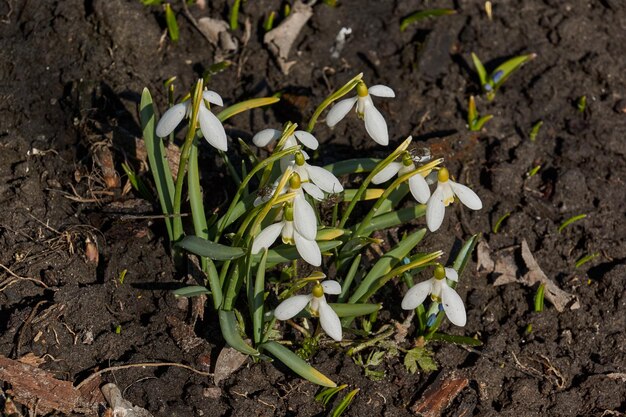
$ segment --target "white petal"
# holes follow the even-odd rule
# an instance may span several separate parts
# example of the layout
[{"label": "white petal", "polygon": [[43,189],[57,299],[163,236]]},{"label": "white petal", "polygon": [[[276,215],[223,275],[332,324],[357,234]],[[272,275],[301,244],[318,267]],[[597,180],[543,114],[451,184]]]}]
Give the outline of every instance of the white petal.
[{"label": "white petal", "polygon": [[446,278],[452,281],[457,282],[458,282],[458,275],[457,271],[453,268],[447,268],[446,266],[445,270],[445,274]]},{"label": "white petal", "polygon": [[210,90],[207,90],[203,92],[203,98],[210,103],[215,104],[219,106],[223,106],[223,101],[220,95],[214,91]]},{"label": "white petal", "polygon": [[403,165],[402,163],[398,162],[391,162],[379,172],[374,176],[371,182],[375,184],[380,184],[386,182],[399,172]]},{"label": "white petal", "polygon": [[341,286],[338,281],[332,280],[326,280],[321,283],[325,294],[336,295],[340,294],[342,290]]},{"label": "white petal", "polygon": [[329,306],[325,299],[321,299],[319,306],[319,311],[320,323],[322,328],[326,334],[336,341],[341,341],[342,337],[342,331],[341,322],[338,316],[334,310]]},{"label": "white petal", "polygon": [[262,230],[255,238],[251,250],[252,254],[256,254],[260,252],[264,248],[269,248],[276,240],[280,234],[284,226],[284,222],[280,222],[271,225]]},{"label": "white petal", "polygon": [[302,194],[295,196],[293,204],[294,220],[295,229],[307,240],[314,240],[317,233],[317,219],[313,208],[306,200]]},{"label": "white petal", "polygon": [[279,320],[287,320],[293,317],[305,308],[310,301],[313,295],[299,295],[293,296],[285,300],[275,308],[274,312],[274,316]]},{"label": "white petal", "polygon": [[447,285],[442,285],[442,302],[446,315],[452,324],[462,327],[466,325],[466,311],[462,300],[456,291]]},{"label": "white petal", "polygon": [[204,137],[208,143],[219,150],[227,151],[227,137],[223,125],[215,115],[208,110],[205,106],[201,105],[199,108],[199,112],[198,119],[200,124],[200,128]]},{"label": "white petal", "polygon": [[263,147],[273,141],[278,139],[282,134],[281,132],[275,129],[264,129],[254,135],[253,139],[253,143],[258,147]]},{"label": "white petal", "polygon": [[279,164],[281,169],[281,172],[285,172],[288,167],[294,164],[295,160],[295,159],[294,155],[286,155],[279,160]]},{"label": "white petal", "polygon": [[156,128],[156,135],[159,137],[165,137],[172,133],[184,118],[187,110],[188,102],[184,102],[175,105],[168,109],[163,115],[159,121]]},{"label": "white petal", "polygon": [[299,130],[294,132],[295,137],[306,147],[310,149],[314,150],[318,148],[319,144],[317,140],[311,133],[304,131]]},{"label": "white petal", "polygon": [[402,309],[409,310],[415,309],[415,308],[423,303],[428,295],[431,293],[432,287],[432,279],[429,279],[414,286],[409,289],[403,298],[401,305]]},{"label": "white petal", "polygon": [[315,199],[319,201],[323,200],[324,198],[324,194],[320,188],[316,185],[312,183],[308,182],[301,184],[302,189],[308,194]]},{"label": "white petal", "polygon": [[464,205],[470,209],[474,210],[478,210],[482,209],[482,203],[480,199],[477,194],[468,187],[464,185],[456,183],[456,182],[449,180],[450,185],[454,193]]},{"label": "white petal", "polygon": [[370,98],[370,100],[366,101],[364,106],[364,119],[366,130],[375,142],[386,147],[389,141],[387,126],[385,119],[382,115],[374,106]]},{"label": "white petal", "polygon": [[419,203],[424,204],[427,202],[430,197],[430,190],[428,185],[424,177],[420,174],[416,174],[409,179],[409,187],[411,192],[413,196]]},{"label": "white petal", "polygon": [[317,243],[315,240],[310,240],[306,239],[295,230],[294,235],[295,244],[298,252],[301,256],[303,260],[313,266],[321,266],[321,252]]},{"label": "white petal", "polygon": [[339,181],[332,173],[321,167],[309,165],[308,164],[307,168],[309,179],[316,185],[324,191],[328,193],[338,193],[343,191],[343,187]]},{"label": "white petal", "polygon": [[445,206],[442,199],[442,188],[438,186],[434,193],[433,193],[428,201],[427,205],[426,214],[426,219],[427,225],[430,231],[433,232],[439,229],[443,221],[445,213]]},{"label": "white petal", "polygon": [[368,92],[369,94],[374,96],[381,97],[394,98],[395,94],[393,90],[389,87],[382,85],[375,85],[368,88]]},{"label": "white petal", "polygon": [[345,99],[338,102],[331,108],[327,115],[326,120],[327,125],[332,128],[346,116],[348,112],[352,109],[357,100],[357,96],[351,98]]}]

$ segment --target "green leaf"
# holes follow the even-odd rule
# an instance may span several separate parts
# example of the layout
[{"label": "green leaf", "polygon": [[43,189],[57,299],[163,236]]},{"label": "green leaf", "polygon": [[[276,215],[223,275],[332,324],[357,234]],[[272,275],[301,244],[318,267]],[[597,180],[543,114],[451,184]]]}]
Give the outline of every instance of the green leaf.
[{"label": "green leaf", "polygon": [[254,356],[258,356],[259,352],[244,341],[241,336],[234,311],[219,310],[218,314],[220,326],[224,339],[228,345],[242,353]]},{"label": "green leaf", "polygon": [[474,347],[481,346],[482,342],[478,339],[472,337],[452,335],[445,334],[439,333],[433,333],[429,339],[434,340],[442,341],[459,345],[465,345]]},{"label": "green leaf", "polygon": [[472,53],[471,52],[472,59],[478,75],[480,80],[481,86],[484,90],[484,88],[487,83],[487,73],[482,63],[476,54]]},{"label": "green leaf", "polygon": [[163,214],[166,215],[165,222],[169,237],[171,242],[173,239],[173,223],[175,219],[171,217],[166,217],[173,215],[174,185],[172,174],[165,156],[165,149],[162,140],[156,136],[155,129],[155,113],[151,95],[148,89],[144,88],[141,98],[140,107],[140,116],[145,144],[148,158],[149,167],[152,174]]},{"label": "green leaf", "polygon": [[[494,91],[498,89],[506,80],[511,75],[516,71],[524,64],[532,60],[536,57],[536,54],[532,53],[531,54],[523,55],[512,58],[508,60],[499,66],[494,70],[490,76],[493,81],[493,85]],[[498,77],[497,81],[493,80]],[[497,75],[501,72],[500,76]]]},{"label": "green leaf", "polygon": [[408,236],[398,243],[395,248],[386,253],[383,257],[378,260],[353,293],[349,300],[350,303],[356,303],[363,298],[376,283],[378,279],[390,272],[396,264],[406,257],[409,252],[422,240],[426,232],[426,229],[421,229]]},{"label": "green leaf", "polygon": [[328,303],[331,307],[337,314],[337,316],[341,318],[346,317],[354,317],[368,315],[374,313],[378,311],[382,308],[381,304],[364,303],[362,304],[335,303],[334,303]]},{"label": "green leaf", "polygon": [[567,227],[572,224],[587,217],[587,215],[585,214],[579,214],[581,215],[576,215],[566,220],[559,226],[558,231],[560,233]]},{"label": "green leaf", "polygon": [[234,3],[230,13],[230,29],[234,31],[238,29],[238,18],[241,0],[234,0]]},{"label": "green leaf", "polygon": [[407,27],[411,24],[424,19],[431,17],[436,17],[450,15],[457,13],[454,9],[439,8],[437,9],[432,9],[416,12],[405,18],[401,20],[400,27],[400,31],[405,31]]},{"label": "green leaf", "polygon": [[461,249],[455,260],[453,264],[453,267],[457,272],[460,277],[468,262],[472,255],[474,249],[478,241],[479,235],[475,234],[469,239],[465,243]]},{"label": "green leaf", "polygon": [[345,410],[349,407],[353,400],[356,395],[360,390],[359,388],[356,388],[346,395],[338,405],[333,411],[331,414],[331,417],[338,417],[342,415]]},{"label": "green leaf", "polygon": [[126,163],[122,163],[121,165],[127,176],[129,181],[134,189],[139,192],[142,197],[143,198],[148,201],[153,201],[153,196],[150,192],[148,188],[142,180],[130,166]]},{"label": "green leaf", "polygon": [[216,115],[219,120],[223,122],[233,116],[242,112],[256,108],[273,104],[279,101],[280,99],[276,97],[265,97],[263,98],[256,98],[243,101],[236,104],[228,107]]},{"label": "green leaf", "polygon": [[327,387],[335,387],[338,385],[310,365],[290,350],[282,345],[273,341],[270,341],[260,345],[260,348],[267,351],[277,359],[288,367],[298,375],[316,384]]},{"label": "green leaf", "polygon": [[362,256],[360,253],[355,258],[352,264],[341,285],[342,289],[341,293],[338,297],[338,302],[344,302],[350,292],[350,288],[355,277],[359,269],[360,264]]},{"label": "green leaf", "polygon": [[180,288],[173,291],[173,294],[177,297],[183,297],[188,298],[206,294],[210,294],[210,290],[203,286],[188,286],[186,287]]},{"label": "green leaf", "polygon": [[484,126],[487,122],[493,118],[493,115],[489,114],[491,115],[486,115],[481,117],[476,121],[472,127],[471,131],[480,131]]},{"label": "green leaf", "polygon": [[336,163],[324,166],[324,168],[332,173],[336,176],[340,176],[344,175],[357,173],[370,172],[380,163],[381,159],[369,158],[361,158],[359,159],[352,159],[340,161]]},{"label": "green leaf", "polygon": [[[426,207],[427,206],[419,204],[374,217],[368,225],[360,232],[364,235],[367,236],[376,231],[394,227],[406,223],[421,217],[425,215]],[[357,224],[354,228],[358,228],[361,224]]]},{"label": "green leaf", "polygon": [[[288,262],[301,258],[295,246],[285,244],[276,247],[269,251],[267,261],[268,267],[276,266],[276,264]],[[329,251],[341,245],[341,241],[332,240],[330,241],[318,241],[321,253]],[[257,254],[253,256],[255,261],[260,260],[261,254]]]},{"label": "green leaf", "polygon": [[412,374],[418,370],[418,366],[422,371],[427,372],[437,371],[437,365],[433,358],[433,353],[429,350],[424,347],[417,347],[408,351],[405,356],[404,361],[404,365],[408,372]]},{"label": "green leaf", "polygon": [[260,343],[264,324],[263,316],[264,314],[264,301],[265,279],[266,261],[268,252],[265,248],[258,266],[254,286],[254,291],[251,305],[252,305],[253,333],[255,344]]},{"label": "green leaf", "polygon": [[596,253],[589,254],[584,256],[578,260],[575,264],[575,268],[578,268],[597,257],[600,256],[600,253],[596,252]]},{"label": "green leaf", "polygon": [[315,396],[315,400],[322,403],[325,407],[329,402],[339,391],[340,391],[348,387],[347,383],[337,387],[331,388],[327,388],[323,390],[318,394]]},{"label": "green leaf", "polygon": [[542,312],[544,307],[544,305],[545,283],[541,283],[538,288],[534,299],[534,311],[537,312]]},{"label": "green leaf", "polygon": [[165,3],[165,17],[169,35],[172,41],[177,42],[179,39],[179,28],[176,19],[176,17],[171,7],[170,3]]},{"label": "green leaf", "polygon": [[175,245],[197,255],[220,261],[233,260],[241,257],[245,255],[244,249],[239,247],[232,247],[220,244],[195,236],[185,236],[180,242]]}]

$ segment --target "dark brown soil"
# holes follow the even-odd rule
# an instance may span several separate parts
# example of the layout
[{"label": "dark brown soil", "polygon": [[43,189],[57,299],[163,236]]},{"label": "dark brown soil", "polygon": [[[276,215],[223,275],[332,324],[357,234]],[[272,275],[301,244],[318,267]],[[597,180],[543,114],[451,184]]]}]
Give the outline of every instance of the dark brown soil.
[{"label": "dark brown soil", "polygon": [[[426,237],[426,248],[450,250],[471,233],[482,232],[494,258],[514,252],[525,238],[543,271],[564,290],[579,296],[580,308],[559,313],[548,302],[542,313],[533,312],[534,288],[513,284],[493,287],[494,276],[469,267],[458,287],[469,311],[466,328],[444,328],[452,333],[478,337],[485,344],[474,350],[448,344],[432,344],[440,371],[410,375],[397,357],[386,361],[384,380],[372,381],[341,351],[322,349],[311,361],[334,380],[361,389],[345,416],[405,416],[440,373],[462,375],[471,381],[447,410],[445,415],[524,416],[612,416],[626,413],[626,94],[625,55],[626,7],[619,1],[495,1],[493,22],[486,19],[482,2],[368,2],[341,0],[335,9],[319,3],[297,42],[296,63],[286,77],[262,43],[262,22],[269,10],[278,10],[282,1],[245,1],[240,20],[251,19],[251,41],[230,58],[236,65],[213,77],[212,85],[229,103],[282,91],[290,94],[270,111],[256,110],[228,121],[229,136],[249,140],[258,129],[307,120],[320,99],[362,70],[368,83],[389,85],[398,93],[395,100],[380,100],[395,145],[410,134],[436,154],[446,157],[452,173],[478,192],[486,207],[479,213],[450,209],[440,233]],[[214,62],[216,52],[177,8],[182,39],[176,44],[161,39],[165,26],[162,9],[122,0],[8,1],[0,3],[0,202],[0,262],[17,276],[2,271],[0,286],[0,354],[15,359],[31,353],[46,360],[41,366],[60,379],[79,382],[97,369],[136,362],[178,362],[201,369],[210,356],[214,361],[224,343],[210,311],[194,325],[201,342],[183,346],[173,329],[178,321],[191,322],[190,307],[170,294],[185,281],[172,266],[162,223],[141,216],[159,213],[148,204],[136,205],[138,196],[105,187],[95,156],[98,143],[113,150],[117,171],[125,160],[135,165],[135,138],[141,136],[136,106],[142,89],[149,86],[160,108],[164,108],[163,80],[177,75],[178,93],[187,88]],[[312,398],[320,390],[279,365],[250,362],[211,391],[211,379],[177,367],[133,368],[103,375],[103,381],[117,382],[127,399],[159,416],[325,415],[327,411]],[[493,103],[478,99],[479,111],[496,115],[480,135],[469,134],[465,122],[468,96],[481,93],[469,53],[476,52],[490,68],[515,55],[534,52],[539,56],[508,80]],[[367,138],[360,122],[352,118],[332,131],[320,124],[315,133],[323,144],[319,164],[349,157],[386,153]],[[203,148],[202,161],[208,208],[224,205],[228,175],[211,151]],[[413,11],[433,7],[455,7],[458,14],[420,22],[401,33],[398,22]],[[331,59],[329,51],[340,28],[351,27],[353,32],[339,60]],[[226,18],[230,6],[219,0],[203,11],[190,5],[192,15]],[[86,238],[98,240],[99,262],[89,262],[85,256]],[[561,222],[583,212],[588,217],[557,233]],[[390,289],[388,306],[397,304],[403,287]],[[527,138],[533,124],[544,121],[535,143]],[[574,262],[592,252],[600,255],[577,269]],[[496,235],[491,228],[507,211],[511,213]],[[394,308],[384,318],[402,321],[405,314]],[[575,103],[584,94],[588,108],[579,113]],[[527,171],[541,164],[538,174],[528,178]],[[118,277],[127,269],[123,284]]]}]

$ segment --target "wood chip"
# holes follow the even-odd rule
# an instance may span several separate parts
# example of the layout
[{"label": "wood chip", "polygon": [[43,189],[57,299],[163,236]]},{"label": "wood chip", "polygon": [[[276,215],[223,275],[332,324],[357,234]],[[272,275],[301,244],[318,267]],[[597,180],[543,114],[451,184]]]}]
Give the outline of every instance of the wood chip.
[{"label": "wood chip", "polygon": [[292,48],[303,27],[313,15],[313,10],[311,6],[298,0],[295,2],[291,12],[287,18],[278,26],[264,35],[264,42],[275,57],[283,73],[287,75],[290,69],[296,62],[288,60],[289,55]]},{"label": "wood chip", "polygon": [[415,403],[411,409],[412,412],[421,417],[439,417],[443,412],[463,389],[468,385],[468,379],[464,378],[458,378],[451,375],[444,376],[440,374],[432,385],[430,385],[419,400]]},{"label": "wood chip", "polygon": [[217,359],[214,372],[214,384],[217,385],[228,377],[245,363],[248,357],[248,356],[230,347],[224,347],[221,351]]}]

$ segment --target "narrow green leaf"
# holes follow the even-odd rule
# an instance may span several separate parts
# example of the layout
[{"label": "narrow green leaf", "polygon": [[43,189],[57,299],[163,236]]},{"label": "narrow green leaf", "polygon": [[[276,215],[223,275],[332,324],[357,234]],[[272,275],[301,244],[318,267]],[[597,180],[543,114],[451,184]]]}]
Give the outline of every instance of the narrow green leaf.
[{"label": "narrow green leaf", "polygon": [[355,258],[352,264],[341,285],[342,289],[341,293],[338,297],[338,301],[342,303],[346,300],[348,295],[350,292],[350,288],[359,269],[360,264],[362,256],[360,253]]},{"label": "narrow green leaf", "polygon": [[511,212],[508,212],[506,213],[498,219],[494,226],[492,230],[494,234],[497,234],[499,231],[503,222],[511,215]]},{"label": "narrow green leaf", "polygon": [[585,214],[581,214],[572,217],[566,220],[559,226],[558,231],[560,233],[567,227],[572,224],[587,217],[587,215]]},{"label": "narrow green leaf", "polygon": [[122,162],[122,167],[126,174],[133,188],[138,191],[142,198],[148,201],[153,201],[153,196],[146,185],[142,180],[128,164]]},{"label": "narrow green leaf", "polygon": [[331,417],[338,417],[342,415],[345,410],[349,407],[353,400],[356,395],[360,390],[359,388],[356,388],[346,395],[338,405],[333,411],[331,414]]},{"label": "narrow green leaf", "polygon": [[188,298],[206,294],[210,294],[210,290],[203,286],[188,286],[186,287],[180,288],[173,291],[173,294],[177,297],[183,297]]},{"label": "narrow green leaf", "polygon": [[[373,188],[368,188],[360,197],[360,201],[365,201],[370,200],[377,199],[383,194],[384,190],[379,188],[371,189]],[[343,193],[343,202],[349,202],[353,201],[356,196],[358,192],[358,189],[345,189]]]},{"label": "narrow green leaf", "polygon": [[297,374],[302,377],[316,384],[327,387],[335,387],[338,385],[310,365],[297,355],[287,348],[280,344],[273,341],[270,341],[260,345],[260,348],[267,351]]},{"label": "narrow green leaf", "polygon": [[478,131],[482,130],[482,129],[487,122],[493,118],[493,115],[489,114],[491,115],[486,115],[479,118],[475,123],[472,129],[470,130],[474,131]]},{"label": "narrow green leaf", "polygon": [[331,307],[337,314],[339,318],[346,317],[352,317],[368,315],[374,313],[378,311],[382,308],[382,304],[365,303],[359,304],[337,303],[328,303]]},{"label": "narrow green leaf", "polygon": [[245,253],[244,249],[239,247],[232,247],[220,244],[195,236],[186,236],[178,243],[175,245],[177,246],[199,256],[207,257],[213,260],[223,261],[236,259],[242,257]]},{"label": "narrow green leaf", "polygon": [[524,64],[532,60],[536,57],[536,54],[532,53],[531,54],[523,55],[512,58],[508,60],[499,66],[494,70],[490,76],[493,83],[494,92],[516,71]]},{"label": "narrow green leaf", "polygon": [[268,253],[267,249],[264,249],[261,259],[258,265],[254,287],[254,291],[252,303],[253,334],[255,343],[256,344],[260,343],[264,324],[263,316],[264,314],[264,302],[265,280],[266,261]]},{"label": "narrow green leaf", "polygon": [[467,117],[468,126],[470,126],[470,129],[474,126],[478,117],[478,115],[476,107],[475,99],[473,95],[471,95],[469,99],[468,108],[468,119]]},{"label": "narrow green leaf", "polygon": [[536,138],[539,132],[539,131],[543,124],[543,121],[538,121],[538,122],[534,124],[529,135],[529,139],[533,142],[536,141]]},{"label": "narrow green leaf", "polygon": [[254,356],[258,356],[259,352],[246,343],[242,338],[239,332],[236,316],[234,311],[219,310],[218,314],[220,326],[224,339],[228,345],[242,353]]},{"label": "narrow green leaf", "polygon": [[343,175],[367,172],[371,172],[378,164],[382,160],[374,158],[362,158],[358,159],[352,159],[340,161],[336,163],[324,166],[324,168],[332,173],[337,177]]},{"label": "narrow green leaf", "polygon": [[329,227],[325,227],[317,230],[316,241],[325,241],[334,240],[346,234],[350,235],[350,231],[344,229]]},{"label": "narrow green leaf", "polygon": [[471,55],[474,65],[480,80],[481,86],[484,90],[486,83],[487,85],[487,73],[482,63],[476,54],[472,52]]},{"label": "narrow green leaf", "polygon": [[165,15],[168,32],[170,37],[173,42],[177,42],[179,39],[179,28],[177,23],[175,14],[171,8],[170,3],[165,3],[164,8],[165,6]]},{"label": "narrow green leaf", "polygon": [[236,104],[228,107],[216,115],[219,120],[223,122],[233,116],[242,112],[256,108],[273,104],[279,101],[280,99],[276,97],[265,97],[263,98],[256,98],[243,101]]},{"label": "narrow green leaf", "polygon": [[474,249],[478,241],[479,236],[480,235],[476,234],[467,240],[459,252],[453,264],[453,267],[457,272],[460,277],[472,255]]},{"label": "narrow green leaf", "polygon": [[[412,221],[425,215],[426,205],[417,204],[416,205],[374,217],[371,221],[369,225],[364,228],[361,233],[365,236],[368,236],[375,231],[381,230],[393,227]],[[360,224],[357,224],[354,228],[358,228]]]},{"label": "narrow green leaf", "polygon": [[475,347],[478,346],[482,346],[482,342],[478,339],[472,337],[452,335],[445,334],[439,333],[433,333],[430,339],[433,340],[437,340],[455,344],[459,345],[463,345]]},{"label": "narrow green leaf", "polygon": [[269,15],[267,17],[263,25],[263,27],[264,31],[268,32],[273,29],[274,25],[274,21],[276,16],[276,12],[275,11],[271,11]]},{"label": "narrow green leaf", "polygon": [[392,270],[392,268],[406,256],[423,238],[427,229],[421,229],[408,236],[398,243],[395,248],[386,253],[382,258],[380,258],[365,277],[349,299],[349,303],[357,303],[375,284],[377,280]]},{"label": "narrow green leaf", "polygon": [[234,3],[230,13],[230,29],[234,31],[238,29],[238,18],[241,0],[234,0]]},{"label": "narrow green leaf", "polygon": [[450,15],[457,13],[454,9],[438,8],[440,9],[432,9],[416,12],[405,18],[401,20],[400,27],[400,31],[405,31],[408,26],[418,21],[431,17],[436,17]]},{"label": "narrow green leaf", "polygon": [[[268,267],[276,266],[276,264],[288,262],[301,258],[295,246],[284,244],[285,245],[280,245],[269,251],[267,261]],[[329,251],[341,245],[341,241],[332,240],[330,241],[318,241],[318,245],[322,253]],[[255,261],[260,259],[260,253],[254,256]]]},{"label": "narrow green leaf", "polygon": [[173,239],[173,223],[175,219],[171,217],[166,217],[173,215],[174,185],[173,178],[167,161],[165,155],[165,149],[162,140],[156,136],[155,129],[155,113],[151,95],[148,89],[144,88],[141,98],[140,107],[140,116],[145,144],[148,157],[149,166],[153,176],[163,214],[166,215],[165,222],[169,237],[171,242]]},{"label": "narrow green leaf", "polygon": [[577,101],[577,110],[582,113],[585,111],[587,104],[587,99],[585,95],[582,95]]},{"label": "narrow green leaf", "polygon": [[536,294],[534,298],[534,311],[537,312],[542,312],[544,307],[544,305],[545,283],[541,283],[538,288]]},{"label": "narrow green leaf", "polygon": [[339,392],[349,386],[347,384],[343,384],[343,385],[337,387],[331,388],[327,388],[323,390],[318,394],[315,396],[315,400],[322,403],[325,407],[329,402],[338,392]]},{"label": "narrow green leaf", "polygon": [[592,260],[600,255],[600,253],[594,253],[582,257],[575,263],[575,267],[578,268],[585,264],[586,263]]}]

